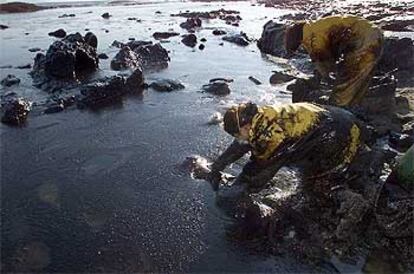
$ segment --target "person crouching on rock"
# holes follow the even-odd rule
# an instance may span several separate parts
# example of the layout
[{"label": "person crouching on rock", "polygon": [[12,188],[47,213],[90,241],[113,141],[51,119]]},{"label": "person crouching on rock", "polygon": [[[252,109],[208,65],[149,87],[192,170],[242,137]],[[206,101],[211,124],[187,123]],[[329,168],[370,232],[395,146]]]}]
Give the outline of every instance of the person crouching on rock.
[{"label": "person crouching on rock", "polygon": [[323,79],[330,80],[334,84],[333,92],[330,98],[330,103],[339,106],[354,106],[360,103],[360,102],[367,92],[369,83],[372,77],[374,69],[382,53],[383,35],[380,29],[367,20],[356,16],[330,16],[311,22],[298,22],[286,29],[285,36],[285,46],[288,53],[294,53],[301,44],[309,54],[313,63],[314,63],[317,71]]},{"label": "person crouching on rock", "polygon": [[247,103],[232,107],[224,114],[224,130],[236,138],[233,142],[214,162],[211,167],[211,172],[208,177],[214,189],[218,189],[221,173],[227,166],[241,158],[246,153],[251,152],[251,159],[244,167],[238,178],[239,182],[245,182],[251,188],[262,187],[273,178],[280,168],[287,165],[298,166],[305,178],[319,178],[328,174],[342,173],[352,161],[363,143],[361,136],[361,129],[356,118],[349,112],[341,108],[330,106],[324,106],[308,103],[295,103],[276,106],[264,106],[260,107],[252,103]]}]

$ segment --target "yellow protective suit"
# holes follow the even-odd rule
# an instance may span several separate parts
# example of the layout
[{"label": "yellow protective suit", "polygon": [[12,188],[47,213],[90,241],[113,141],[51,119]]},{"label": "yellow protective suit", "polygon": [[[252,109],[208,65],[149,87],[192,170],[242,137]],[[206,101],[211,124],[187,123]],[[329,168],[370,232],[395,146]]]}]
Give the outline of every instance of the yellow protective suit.
[{"label": "yellow protective suit", "polygon": [[249,142],[253,149],[252,153],[258,160],[265,160],[271,157],[281,143],[289,138],[296,138],[305,135],[309,130],[317,125],[319,120],[320,115],[318,114],[327,111],[318,106],[308,103],[297,103],[293,104],[290,104],[278,106],[266,106],[259,108],[258,114],[254,116],[249,134]]},{"label": "yellow protective suit", "polygon": [[335,105],[342,106],[348,106],[358,104],[364,96],[367,90],[375,66],[381,55],[383,39],[383,35],[380,29],[367,20],[356,16],[329,16],[313,22],[306,23],[303,28],[303,36],[302,45],[306,49],[320,74],[324,77],[328,77],[331,72],[336,73],[336,82],[333,91],[332,100]]},{"label": "yellow protective suit", "polygon": [[[278,150],[281,145],[291,142],[299,142],[305,139],[313,129],[318,129],[328,133],[339,129],[332,128],[322,129],[320,127],[329,126],[325,121],[330,120],[332,125],[331,111],[315,104],[307,103],[295,103],[278,106],[268,106],[260,107],[257,114],[253,118],[252,125],[249,134],[249,143],[252,149],[253,156],[258,160],[268,160],[276,155]],[[354,124],[347,129],[346,140],[337,140],[340,144],[344,149],[341,153],[342,163],[350,163],[355,155],[357,151],[360,141],[360,129]],[[335,126],[341,128],[338,123],[334,122]],[[318,139],[318,144],[324,140]]]}]

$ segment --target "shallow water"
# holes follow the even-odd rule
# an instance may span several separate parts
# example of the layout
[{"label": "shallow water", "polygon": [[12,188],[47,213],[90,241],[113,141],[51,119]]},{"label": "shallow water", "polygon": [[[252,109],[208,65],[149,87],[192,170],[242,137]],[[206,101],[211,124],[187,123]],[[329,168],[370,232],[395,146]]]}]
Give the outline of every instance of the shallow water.
[{"label": "shallow water", "polygon": [[[159,77],[180,79],[186,86],[186,90],[165,94],[148,90],[142,96],[125,98],[122,103],[93,112],[74,109],[51,115],[31,115],[26,126],[20,129],[0,125],[1,143],[2,269],[6,271],[108,272],[119,271],[186,271],[291,272],[314,271],[312,267],[292,259],[255,254],[226,237],[226,229],[233,221],[215,205],[215,195],[208,184],[177,172],[177,167],[188,155],[199,154],[214,157],[231,141],[218,126],[206,126],[209,116],[230,103],[251,98],[260,103],[289,101],[289,97],[278,92],[267,84],[258,87],[247,79],[251,74],[266,83],[275,65],[262,58],[255,45],[243,48],[227,43],[218,47],[221,40],[211,34],[211,29],[202,29],[196,36],[207,38],[205,51],[194,50],[182,45],[177,37],[163,45],[171,51],[171,64],[167,70],[146,75],[147,82]],[[130,37],[138,39],[150,39],[153,32],[171,29],[184,33],[178,25],[182,18],[172,18],[168,14],[185,10],[208,10],[220,8],[222,4],[175,3],[171,4],[125,7],[90,7],[48,10],[27,14],[1,15],[0,22],[11,27],[1,33],[1,66],[31,63],[36,53],[29,52],[28,48],[39,47],[45,50],[53,40],[47,33],[62,27],[69,33],[88,28],[99,37],[98,51],[113,57],[118,49],[109,47],[114,39],[125,41]],[[242,11],[243,20],[240,29],[255,37],[259,37],[265,16],[272,16],[275,11],[257,7],[253,9],[248,3],[234,3],[225,6]],[[32,87],[28,70],[0,69],[1,78],[12,72],[22,79],[20,86],[2,92],[14,91],[39,103],[47,98],[48,94]],[[233,94],[224,99],[211,97],[199,92],[200,87],[213,77],[230,77],[235,80],[232,86]],[[215,27],[232,28],[217,19],[204,24],[206,28]],[[109,69],[109,60],[101,62],[99,75],[114,74]],[[77,17],[61,19],[57,17],[65,13],[75,13]],[[109,21],[99,16],[108,10],[113,16]],[[140,18],[144,22],[127,21],[128,16]],[[158,10],[162,10],[161,16],[154,13]]]},{"label": "shallow water", "polygon": [[[159,72],[146,74],[147,82],[162,77],[180,79],[187,89],[170,93],[158,93],[148,89],[142,96],[129,96],[120,103],[97,111],[72,109],[53,115],[31,114],[25,127],[13,128],[0,124],[1,176],[1,269],[7,271],[66,272],[141,272],[145,271],[168,272],[177,271],[200,272],[330,272],[331,268],[316,269],[297,259],[271,256],[254,252],[227,238],[227,231],[234,221],[218,207],[215,195],[207,183],[194,180],[177,170],[177,166],[189,155],[198,154],[213,158],[219,154],[231,140],[218,126],[208,126],[209,116],[233,103],[249,100],[262,104],[289,102],[290,96],[280,92],[284,87],[272,87],[267,83],[272,71],[279,67],[262,56],[255,45],[244,48],[226,42],[220,47],[221,39],[211,34],[213,28],[217,27],[232,31],[244,31],[253,38],[259,38],[264,22],[287,11],[252,6],[245,2],[225,3],[175,3],[132,6],[99,6],[45,10],[33,13],[0,15],[0,23],[11,27],[0,32],[1,47],[0,64],[16,66],[32,63],[36,53],[29,52],[28,48],[39,47],[44,51],[56,39],[48,36],[48,32],[63,28],[69,33],[78,31],[84,34],[87,27],[98,36],[98,53],[108,53],[110,59],[100,61],[100,70],[96,76],[116,74],[109,67],[109,62],[119,49],[110,47],[113,40],[126,41],[131,37],[141,40],[151,40],[153,32],[172,30],[185,34],[179,25],[185,18],[171,17],[170,13],[188,10],[211,10],[223,7],[241,11],[242,20],[239,28],[226,25],[220,20],[203,21],[203,28],[196,33],[199,39],[203,37],[207,39],[205,50],[191,49],[181,44],[178,36],[163,44],[170,52],[171,62],[168,69]],[[2,93],[13,91],[40,104],[48,98],[48,94],[32,87],[29,70],[0,69],[0,79],[11,73],[22,79],[22,83],[17,87],[1,90]],[[229,77],[235,80],[231,85],[232,94],[223,98],[217,98],[198,92],[201,86],[216,77]],[[265,83],[258,87],[247,78],[252,75]],[[75,13],[75,18],[57,18],[64,13]],[[105,11],[113,15],[108,21],[100,17]],[[142,19],[142,23],[127,20],[128,16]]]}]

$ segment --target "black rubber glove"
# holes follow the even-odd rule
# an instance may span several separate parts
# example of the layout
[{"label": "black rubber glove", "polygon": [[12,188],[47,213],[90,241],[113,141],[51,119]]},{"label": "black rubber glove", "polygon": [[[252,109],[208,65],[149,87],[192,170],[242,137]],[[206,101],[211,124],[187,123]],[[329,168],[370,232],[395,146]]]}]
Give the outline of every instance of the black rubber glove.
[{"label": "black rubber glove", "polygon": [[221,179],[222,176],[220,172],[214,171],[213,171],[209,173],[206,179],[209,181],[214,191],[217,191],[219,187]]}]

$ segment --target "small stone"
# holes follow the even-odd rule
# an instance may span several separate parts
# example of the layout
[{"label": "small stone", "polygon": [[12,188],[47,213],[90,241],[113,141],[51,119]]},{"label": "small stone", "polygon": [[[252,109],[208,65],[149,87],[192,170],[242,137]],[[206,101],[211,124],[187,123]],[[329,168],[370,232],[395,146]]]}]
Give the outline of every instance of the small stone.
[{"label": "small stone", "polygon": [[29,69],[33,66],[30,64],[25,64],[27,65],[16,66],[17,69]]},{"label": "small stone", "polygon": [[208,124],[211,125],[215,125],[219,124],[223,122],[223,115],[221,113],[217,112],[213,114],[209,119]]},{"label": "small stone", "polygon": [[109,58],[107,54],[103,53],[102,53],[98,55],[98,58],[101,59],[108,59]]},{"label": "small stone", "polygon": [[71,106],[75,104],[76,102],[76,97],[74,95],[70,95],[72,96],[65,97],[59,100],[59,103],[64,104],[62,105],[66,108]]},{"label": "small stone", "polygon": [[262,82],[255,78],[256,77],[250,76],[247,78],[257,85],[261,85],[262,83]]},{"label": "small stone", "polygon": [[114,40],[111,45],[113,47],[122,48],[124,45],[125,44],[117,40]]},{"label": "small stone", "polygon": [[226,33],[226,31],[217,29],[216,29],[212,31],[213,35],[219,36],[220,35],[225,35]]},{"label": "small stone", "polygon": [[414,136],[413,136],[406,134],[401,134],[396,132],[392,132],[390,135],[389,140],[390,145],[395,149],[399,151],[404,152],[408,150],[414,143]]},{"label": "small stone", "polygon": [[197,39],[196,35],[192,34],[186,34],[188,35],[184,35],[182,40],[181,41],[183,44],[189,47],[195,47],[197,43]]},{"label": "small stone", "polygon": [[101,15],[103,17],[101,18],[108,19],[113,15],[111,15],[107,12]]},{"label": "small stone", "polygon": [[153,33],[154,40],[155,39],[159,40],[163,39],[167,39],[171,37],[180,35],[179,33],[175,32],[157,32]]},{"label": "small stone", "polygon": [[8,28],[9,28],[9,26],[1,24],[0,25],[0,30],[4,30]]},{"label": "small stone", "polygon": [[50,114],[60,112],[64,110],[64,105],[62,104],[55,103],[51,105],[43,112],[46,114]]},{"label": "small stone", "polygon": [[149,87],[150,87],[157,91],[162,92],[170,92],[176,90],[184,89],[185,87],[184,85],[179,82],[175,80],[169,79],[160,79],[150,84]]},{"label": "small stone", "polygon": [[222,38],[225,41],[230,42],[236,44],[240,46],[247,46],[250,44],[250,40],[245,33],[241,32],[239,34],[235,34],[227,35]]},{"label": "small stone", "polygon": [[58,38],[63,38],[67,35],[66,34],[65,30],[61,29],[59,29],[53,32],[49,32],[48,35],[51,36]]},{"label": "small stone", "polygon": [[15,76],[16,75],[10,75],[9,73],[9,75],[2,80],[1,80],[0,84],[3,86],[10,87],[14,85],[18,85],[20,83],[20,79]]},{"label": "small stone", "polygon": [[74,17],[77,15],[73,14],[64,14],[58,17],[59,18],[65,18]]},{"label": "small stone", "polygon": [[230,83],[234,82],[234,79],[230,78],[217,77],[217,78],[210,79],[209,82],[209,83],[213,83],[218,81],[221,82],[219,81],[223,82]]},{"label": "small stone", "polygon": [[200,41],[203,42],[207,42],[207,39],[205,38],[201,38]]},{"label": "small stone", "polygon": [[203,85],[202,90],[204,92],[210,93],[214,95],[222,96],[230,94],[230,89],[226,81],[219,80],[215,80],[215,81],[208,83],[210,84]]},{"label": "small stone", "polygon": [[37,48],[29,48],[28,51],[31,52],[36,52],[41,51],[41,48],[35,47]]},{"label": "small stone", "polygon": [[199,50],[204,50],[205,49],[205,45],[204,44],[200,44],[199,46]]},{"label": "small stone", "polygon": [[281,71],[274,71],[274,74],[270,77],[269,82],[274,85],[281,84],[287,82],[288,82],[295,79],[295,77],[287,72]]}]

